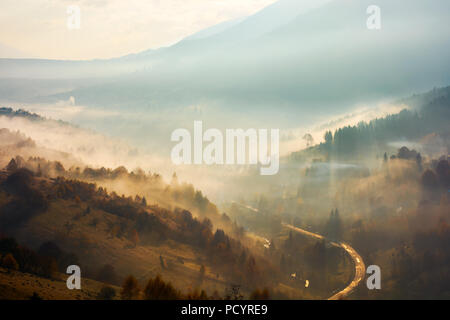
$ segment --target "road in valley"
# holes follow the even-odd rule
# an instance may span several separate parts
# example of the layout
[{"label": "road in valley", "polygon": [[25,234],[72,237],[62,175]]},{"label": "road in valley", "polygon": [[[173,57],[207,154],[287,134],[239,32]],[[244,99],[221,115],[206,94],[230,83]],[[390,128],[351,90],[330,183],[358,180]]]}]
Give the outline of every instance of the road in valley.
[{"label": "road in valley", "polygon": [[[331,241],[330,244],[334,246],[339,247],[345,250],[349,254],[353,261],[355,266],[355,275],[351,283],[346,287],[332,296],[327,300],[339,300],[344,298],[348,296],[359,284],[364,278],[365,274],[365,265],[360,255],[349,245],[345,243],[338,243]],[[300,228],[295,227],[291,225],[283,223],[283,227],[284,226],[292,230],[305,235],[311,237],[321,240],[327,240],[323,236],[305,230]]]},{"label": "road in valley", "polygon": [[[365,276],[365,266],[364,262],[362,258],[356,251],[356,250],[349,245],[343,242],[339,243],[332,241],[328,242],[334,246],[344,249],[351,258],[355,266],[355,275],[351,283],[347,285],[344,289],[336,293],[327,300],[338,300],[343,299],[349,295],[359,284],[363,280]],[[310,237],[320,240],[327,240],[324,236],[284,223],[282,223],[283,226],[297,232]],[[259,212],[259,210],[250,206],[241,204],[233,201],[233,203],[245,208],[254,212]]]}]

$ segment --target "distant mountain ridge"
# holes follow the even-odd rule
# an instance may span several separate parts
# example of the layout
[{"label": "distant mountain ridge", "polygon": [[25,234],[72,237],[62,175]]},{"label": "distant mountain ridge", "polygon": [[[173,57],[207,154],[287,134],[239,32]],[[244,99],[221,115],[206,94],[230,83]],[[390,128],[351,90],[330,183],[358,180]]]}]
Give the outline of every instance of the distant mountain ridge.
[{"label": "distant mountain ridge", "polygon": [[[277,125],[296,126],[298,118],[311,122],[320,115],[337,111],[344,112],[358,103],[374,103],[387,97],[393,99],[436,86],[443,86],[450,83],[450,62],[446,57],[450,56],[450,30],[446,27],[450,10],[450,2],[443,0],[428,2],[417,0],[409,1],[407,7],[389,0],[380,0],[377,5],[382,9],[382,28],[378,31],[367,30],[367,7],[373,3],[367,0],[327,1],[310,10],[300,8],[293,10],[300,1],[282,0],[239,22],[223,26],[223,30],[204,36],[200,33],[169,47],[111,60],[87,61],[64,61],[0,60],[3,77],[25,77],[29,74],[35,74],[44,78],[59,77],[101,77],[95,84],[75,84],[69,90],[51,94],[34,94],[45,102],[65,100],[74,95],[78,104],[120,110],[177,110],[199,105],[214,106],[215,110],[246,114],[248,118],[266,117]],[[64,72],[67,65],[71,71]]]}]

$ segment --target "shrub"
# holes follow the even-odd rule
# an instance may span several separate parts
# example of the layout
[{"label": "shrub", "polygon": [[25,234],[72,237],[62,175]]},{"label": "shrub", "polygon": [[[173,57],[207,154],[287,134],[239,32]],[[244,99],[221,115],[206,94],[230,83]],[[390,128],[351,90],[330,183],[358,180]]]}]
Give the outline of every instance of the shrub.
[{"label": "shrub", "polygon": [[178,300],[181,296],[180,292],[173,287],[171,283],[165,283],[158,274],[154,279],[150,279],[144,291],[145,299],[150,300]]},{"label": "shrub", "polygon": [[100,291],[97,297],[98,300],[111,300],[116,296],[116,292],[114,288],[108,286],[104,286]]}]

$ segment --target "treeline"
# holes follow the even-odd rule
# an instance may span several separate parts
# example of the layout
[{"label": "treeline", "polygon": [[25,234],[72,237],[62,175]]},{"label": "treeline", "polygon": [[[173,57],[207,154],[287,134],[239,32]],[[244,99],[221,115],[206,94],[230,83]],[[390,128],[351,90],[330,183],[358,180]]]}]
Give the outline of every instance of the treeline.
[{"label": "treeline", "polygon": [[55,244],[51,242],[43,243],[40,247],[37,252],[25,246],[19,245],[14,238],[2,236],[0,236],[0,265],[10,271],[12,270],[24,272],[33,274],[47,278],[54,278],[57,272],[65,272],[68,265],[78,264],[78,258],[73,254],[64,252]]},{"label": "treeline", "polygon": [[[95,188],[95,183],[110,184],[116,183],[128,186],[127,190],[135,190],[140,193],[133,198],[129,197],[124,201],[125,195],[119,197],[114,191],[104,197],[107,201],[97,202],[98,207],[119,215],[121,213],[134,214],[141,209],[135,207],[141,204],[146,205],[151,202],[155,204],[150,206],[163,213],[180,208],[186,209],[202,219],[207,218],[217,227],[225,230],[234,237],[239,238],[244,235],[244,229],[231,220],[227,214],[220,214],[218,208],[200,191],[195,189],[192,184],[179,183],[175,173],[169,185],[163,182],[161,175],[154,173],[145,173],[141,168],[130,172],[124,167],[119,167],[115,169],[109,169],[103,168],[95,169],[88,167],[82,169],[78,167],[71,167],[67,171],[59,161],[51,161],[38,157],[31,157],[26,160],[19,155],[9,161],[6,168],[10,173],[20,168],[25,168],[33,172],[38,177],[57,179],[61,177],[71,181],[72,185],[66,190],[64,184],[59,184],[59,197],[64,198],[64,194],[71,195],[72,191],[78,184],[72,181],[85,181],[91,182],[90,187],[86,188],[86,193],[79,194],[80,200],[85,201],[87,195],[94,193],[89,188]],[[99,188],[99,192],[109,193],[105,188]],[[156,203],[167,209],[166,212]]]},{"label": "treeline", "polygon": [[412,111],[405,109],[398,113],[368,122],[361,121],[357,125],[344,127],[337,129],[334,133],[330,131],[326,132],[324,136],[325,141],[316,146],[311,147],[303,151],[296,152],[291,154],[291,160],[302,160],[310,154],[318,154],[327,159],[362,159],[370,155],[379,154],[386,149],[388,143],[393,141],[405,139],[412,140],[420,138],[431,133],[439,133],[448,134],[448,124],[450,117],[450,86],[439,90],[434,97],[428,101],[417,110]]},{"label": "treeline", "polygon": [[0,107],[0,116],[15,117],[23,117],[32,120],[36,121],[37,120],[43,120],[44,118],[35,113],[31,113],[25,110],[21,109],[15,110],[11,108],[4,107]]},{"label": "treeline", "polygon": [[[438,159],[432,160],[423,164],[423,169],[416,182],[420,189],[419,198],[416,206],[391,212],[386,215],[376,215],[366,221],[361,220],[355,221],[348,231],[349,240],[358,252],[363,255],[366,264],[377,264],[382,260],[383,282],[391,284],[378,293],[374,293],[373,298],[394,299],[448,299],[450,295],[450,226],[450,200],[448,191],[450,187],[450,163],[446,155]],[[365,290],[360,290],[358,294],[363,298],[371,297]],[[409,160],[415,159],[414,153],[406,153],[410,155]]]},{"label": "treeline", "polygon": [[33,176],[32,172],[25,170],[16,170],[7,176],[6,180],[1,183],[0,187],[10,195],[11,200],[1,207],[0,222],[0,230],[7,228],[12,229],[20,227],[22,223],[26,221],[35,215],[45,211],[48,207],[48,201],[45,195],[38,189],[32,186]]},{"label": "treeline", "polygon": [[[121,166],[114,169],[107,168],[73,167],[67,169],[58,161],[49,161],[43,158],[37,157],[31,157],[26,160],[19,155],[10,161],[6,169],[11,172],[20,168],[25,168],[33,172],[39,177],[45,177],[52,178],[63,177],[69,179],[105,183],[117,181],[122,181],[128,183],[131,189],[140,190],[140,196],[151,195],[153,202],[158,202],[171,208],[179,206],[192,211],[201,216],[220,221],[221,216],[217,208],[200,190],[196,190],[192,184],[183,183],[179,183],[176,174],[173,175],[170,184],[166,184],[158,173],[146,173],[141,169],[138,168],[130,172],[125,167]],[[235,227],[230,224],[226,228],[231,229]],[[225,223],[228,221],[221,221]]]},{"label": "treeline", "polygon": [[[122,218],[109,223],[109,233],[115,237],[124,237],[131,241],[133,246],[140,244],[145,245],[157,244],[168,240],[172,240],[192,246],[199,249],[206,254],[209,263],[223,276],[251,288],[257,284],[264,283],[270,274],[276,273],[268,261],[250,254],[240,241],[230,237],[221,229],[213,230],[213,223],[207,218],[199,219],[194,217],[189,211],[181,209],[170,211],[155,205],[148,205],[145,198],[120,196],[94,184],[60,177],[53,179],[45,179],[34,176],[32,172],[27,169],[21,168],[14,171],[7,176],[5,184],[7,190],[15,190],[16,194],[15,198],[1,207],[0,220],[4,221],[1,227],[7,232],[11,226],[10,221],[14,216],[14,227],[18,226],[31,218],[37,208],[42,213],[48,206],[49,202],[59,199],[70,200],[84,206],[83,216],[89,215],[92,210],[100,210]],[[34,197],[28,198],[21,190],[33,190],[40,193],[38,198],[45,204],[32,200],[39,206],[33,207],[29,202]],[[12,206],[16,202],[20,204],[16,206],[24,206],[24,214],[17,216],[14,211],[3,210]],[[94,218],[91,223],[94,227],[99,221]],[[221,219],[229,219],[226,215],[222,215]],[[32,185],[39,185],[39,190]]]},{"label": "treeline", "polygon": [[[222,295],[215,291],[210,295],[204,290],[195,289],[185,293],[174,287],[171,282],[167,282],[159,275],[153,278],[150,278],[143,288],[134,276],[130,275],[123,281],[120,292],[119,294],[116,290],[109,286],[104,286],[101,290],[97,298],[103,300],[110,300],[117,297],[123,300],[224,300],[242,300],[246,297],[241,292],[241,288],[235,285],[231,286]],[[255,289],[248,297],[249,299],[256,300],[267,300],[271,298],[271,294],[268,288],[264,288],[262,289]]]}]

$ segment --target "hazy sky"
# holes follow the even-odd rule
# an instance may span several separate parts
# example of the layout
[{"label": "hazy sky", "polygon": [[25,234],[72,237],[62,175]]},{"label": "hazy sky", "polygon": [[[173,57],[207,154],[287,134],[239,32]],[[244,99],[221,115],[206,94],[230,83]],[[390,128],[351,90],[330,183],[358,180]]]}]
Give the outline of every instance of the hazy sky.
[{"label": "hazy sky", "polygon": [[[251,14],[276,1],[277,0],[0,0],[0,57],[29,57],[59,59],[85,59],[114,57],[171,44],[193,33],[218,23]],[[76,4],[81,10],[80,29],[70,31],[67,26],[68,15],[67,7]]]}]

